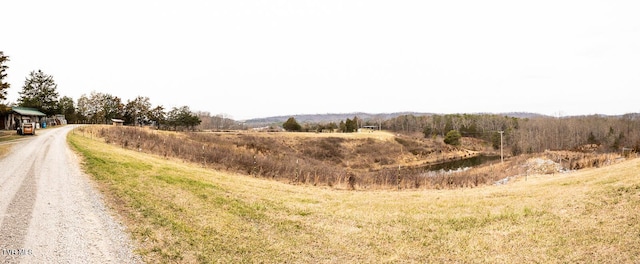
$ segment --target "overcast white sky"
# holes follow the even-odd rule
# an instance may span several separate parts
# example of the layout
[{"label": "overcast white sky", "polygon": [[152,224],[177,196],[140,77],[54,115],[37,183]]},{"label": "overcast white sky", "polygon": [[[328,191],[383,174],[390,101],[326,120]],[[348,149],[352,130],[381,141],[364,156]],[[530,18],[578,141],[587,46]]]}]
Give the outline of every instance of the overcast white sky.
[{"label": "overcast white sky", "polygon": [[10,100],[15,102],[29,71],[40,69],[54,77],[60,94],[77,98],[92,91],[109,93],[127,100],[140,95],[149,97],[154,105],[163,105],[167,108],[188,105],[191,109],[226,114],[236,119],[296,114],[364,112],[379,113],[406,111],[447,113],[502,112],[522,111],[553,115],[610,114],[640,112],[637,95],[640,85],[640,1],[511,1],[396,1],[304,0],[282,1],[24,1],[3,1],[1,7],[0,50],[10,57],[8,75]]}]

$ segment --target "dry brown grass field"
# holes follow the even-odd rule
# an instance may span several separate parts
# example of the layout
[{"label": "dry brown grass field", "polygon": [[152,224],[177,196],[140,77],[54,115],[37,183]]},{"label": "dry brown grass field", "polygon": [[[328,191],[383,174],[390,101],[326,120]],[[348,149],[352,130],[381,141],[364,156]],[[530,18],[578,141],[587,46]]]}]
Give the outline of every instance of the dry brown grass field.
[{"label": "dry brown grass field", "polygon": [[485,174],[473,176],[473,182],[468,175],[461,175],[441,177],[427,177],[419,174],[426,166],[476,156],[484,146],[474,142],[459,147],[454,147],[444,144],[441,140],[425,139],[420,136],[397,135],[380,131],[368,133],[274,133],[241,131],[218,133],[205,132],[195,133],[180,133],[130,127],[93,126],[81,128],[79,132],[103,139],[107,143],[129,149],[202,164],[203,167],[248,174],[258,177],[269,178],[295,184],[323,185],[345,189],[398,188],[445,188],[492,183],[494,179]]},{"label": "dry brown grass field", "polygon": [[[147,153],[198,163],[203,167],[276,180],[293,184],[324,186],[340,189],[433,189],[469,187],[491,184],[508,177],[527,175],[533,169],[521,166],[529,157],[541,156],[566,168],[579,169],[609,164],[618,159],[614,156],[590,153],[549,152],[533,155],[523,155],[509,159],[503,164],[496,164],[496,160],[472,168],[453,172],[440,170],[433,167],[482,155],[497,155],[488,142],[471,138],[463,138],[462,145],[457,147],[444,144],[442,138],[425,138],[420,135],[404,135],[378,131],[370,133],[292,133],[278,132],[274,133],[241,131],[216,133],[206,132],[193,132],[181,133],[131,127],[93,126],[80,128],[78,132],[100,138],[110,144]],[[429,168],[438,170],[435,174]]]},{"label": "dry brown grass field", "polygon": [[[372,131],[374,132],[351,133],[326,133],[304,132],[239,132],[242,133],[248,133],[264,137],[272,137],[297,138],[323,138],[336,137],[348,139],[365,139],[370,138],[380,140],[392,140],[396,136],[392,133],[387,131]],[[228,134],[228,132],[214,132],[212,133],[224,134]]]},{"label": "dry brown grass field", "polygon": [[138,245],[138,251],[147,262],[222,263],[478,263],[638,263],[640,259],[640,159],[627,160],[613,165],[565,173],[547,174],[532,174],[500,186],[486,185],[473,188],[352,191],[306,185],[295,185],[253,177],[249,174],[228,172],[204,168],[198,164],[127,149],[86,134],[76,133],[69,136],[69,142],[84,158],[84,167],[100,187],[112,208],[119,213]]}]

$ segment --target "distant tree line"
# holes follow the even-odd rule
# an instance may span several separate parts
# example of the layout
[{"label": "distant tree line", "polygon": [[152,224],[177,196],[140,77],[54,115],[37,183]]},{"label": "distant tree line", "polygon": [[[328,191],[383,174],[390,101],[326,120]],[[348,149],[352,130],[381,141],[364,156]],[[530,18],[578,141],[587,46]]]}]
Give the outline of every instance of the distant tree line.
[{"label": "distant tree line", "polygon": [[348,118],[344,121],[340,121],[338,125],[334,122],[330,122],[325,124],[319,123],[306,123],[301,125],[294,117],[290,117],[287,121],[284,122],[282,126],[286,131],[299,132],[321,132],[325,131],[336,132],[351,133],[356,132],[360,126],[362,122],[357,116],[352,119]]},{"label": "distant tree line", "polygon": [[[178,130],[185,129],[193,129],[201,123],[200,117],[190,110],[188,106],[175,107],[167,111],[160,105],[153,107],[148,97],[139,96],[134,99],[123,102],[121,98],[108,93],[93,92],[89,95],[83,94],[76,102],[70,97],[66,96],[60,97],[57,91],[57,86],[52,75],[45,74],[41,69],[30,73],[26,78],[16,105],[18,106],[34,108],[48,116],[63,114],[69,123],[80,123],[109,124],[114,119],[122,119],[125,124],[134,126],[153,125],[159,128]],[[0,51],[0,104],[6,99],[7,89],[11,86],[4,81],[8,67],[6,64],[10,58]],[[6,111],[7,106],[1,105],[0,111]]]},{"label": "distant tree line", "polygon": [[[465,137],[479,138],[488,142],[496,149],[500,148],[501,141],[499,132],[503,130],[503,143],[506,150],[513,155],[528,153],[538,153],[547,150],[567,150],[607,152],[630,151],[640,152],[640,114],[633,113],[620,116],[604,116],[600,115],[560,117],[542,116],[523,118],[492,114],[462,114],[402,115],[394,118],[384,119],[373,119],[363,120],[357,117],[336,123],[314,124],[301,124],[299,130],[289,129],[295,131],[319,132],[325,130],[340,132],[354,132],[364,126],[372,126],[397,133],[414,134],[419,133],[428,138],[440,138],[448,144],[453,145],[460,145],[460,138]],[[291,118],[285,124],[292,123],[296,120]]]},{"label": "distant tree line", "polygon": [[[20,96],[16,105],[26,107],[34,108],[48,115],[52,115],[66,111],[67,105],[69,98],[65,97],[60,98],[56,90],[57,86],[51,75],[46,74],[41,70],[36,71],[32,71],[26,78],[21,91],[19,92]],[[0,114],[7,112],[9,108],[3,103],[7,98],[7,93],[10,86],[5,80],[9,66],[6,64],[10,61],[9,56],[5,55],[3,51],[0,51]]]},{"label": "distant tree line", "polygon": [[[48,116],[58,114],[62,114],[68,117],[67,119],[71,122],[75,121],[75,108],[73,99],[67,96],[60,97],[57,91],[57,85],[52,76],[45,73],[41,70],[31,71],[25,79],[22,89],[19,93],[20,96],[14,106],[28,107],[36,109]],[[7,89],[11,86],[2,80],[7,75],[3,72],[9,67],[5,65],[1,65],[2,71],[0,82],[0,103],[6,99]],[[3,55],[0,50],[0,57],[5,57],[0,60],[8,61],[8,57]],[[3,108],[10,109],[5,105],[0,105]]]},{"label": "distant tree line", "polygon": [[[479,138],[491,142],[494,148],[498,149],[500,145],[500,136],[499,131],[504,131],[503,144],[510,150],[513,155],[524,153],[535,153],[547,150],[582,150],[586,148],[603,152],[613,152],[627,150],[640,151],[640,114],[633,113],[620,116],[603,116],[599,115],[583,116],[556,117],[544,116],[529,118],[520,118],[491,114],[466,114],[426,115],[422,116],[406,115],[385,120],[380,123],[383,129],[401,133],[421,133],[426,137],[439,137],[446,138],[449,131],[458,131],[462,137]],[[373,125],[372,121],[366,121],[364,125]]]},{"label": "distant tree line", "polygon": [[203,130],[220,131],[237,130],[241,130],[246,128],[242,122],[239,122],[233,119],[229,116],[224,114],[211,115],[211,112],[202,111],[198,111],[194,113],[200,118],[201,122],[197,128]]},{"label": "distant tree line", "polygon": [[185,130],[183,129],[192,130],[201,123],[200,117],[187,106],[177,107],[173,107],[170,111],[165,111],[164,107],[160,105],[153,107],[148,97],[139,96],[132,100],[123,103],[121,98],[107,93],[93,92],[89,95],[84,94],[80,96],[77,102],[77,119],[79,123],[107,124],[111,123],[113,119],[119,119],[123,120],[125,125],[139,126],[148,125],[153,125],[160,129]]}]

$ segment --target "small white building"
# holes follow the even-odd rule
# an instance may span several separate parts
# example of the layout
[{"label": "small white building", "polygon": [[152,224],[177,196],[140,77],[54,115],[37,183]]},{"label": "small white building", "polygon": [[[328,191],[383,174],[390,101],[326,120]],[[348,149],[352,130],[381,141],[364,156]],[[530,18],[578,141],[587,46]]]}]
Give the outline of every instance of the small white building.
[{"label": "small white building", "polygon": [[122,126],[124,124],[124,120],[120,119],[111,119],[113,125],[116,126]]}]

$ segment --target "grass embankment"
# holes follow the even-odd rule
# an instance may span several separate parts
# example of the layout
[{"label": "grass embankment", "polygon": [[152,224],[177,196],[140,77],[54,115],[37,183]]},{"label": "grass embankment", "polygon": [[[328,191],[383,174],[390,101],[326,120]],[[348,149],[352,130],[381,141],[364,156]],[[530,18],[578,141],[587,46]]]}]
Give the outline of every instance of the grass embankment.
[{"label": "grass embankment", "polygon": [[505,186],[489,186],[470,189],[393,191],[344,191],[308,186],[296,186],[241,175],[201,169],[196,164],[184,163],[124,149],[70,133],[69,140],[74,149],[84,156],[86,171],[91,174],[107,197],[107,201],[122,217],[139,246],[138,251],[147,262],[269,262],[274,263],[297,262],[311,263],[448,262],[471,263],[571,262],[630,263],[640,261],[640,160],[636,159],[608,167],[552,176],[529,176],[528,181],[517,181]]},{"label": "grass embankment", "polygon": [[424,175],[425,166],[459,159],[476,155],[475,151],[461,149],[447,145],[438,140],[393,135],[387,132],[377,131],[372,133],[282,133],[242,132],[217,133],[169,132],[132,127],[92,126],[79,129],[83,134],[87,133],[102,138],[105,142],[144,152],[201,164],[209,168],[244,174],[296,184],[307,184],[317,186],[329,186],[339,189],[361,189],[452,188],[490,184],[513,174],[506,175],[481,173],[467,171],[463,174]]},{"label": "grass embankment", "polygon": [[19,139],[23,138],[22,137],[17,135],[0,135],[0,143],[3,142],[11,141]]}]

